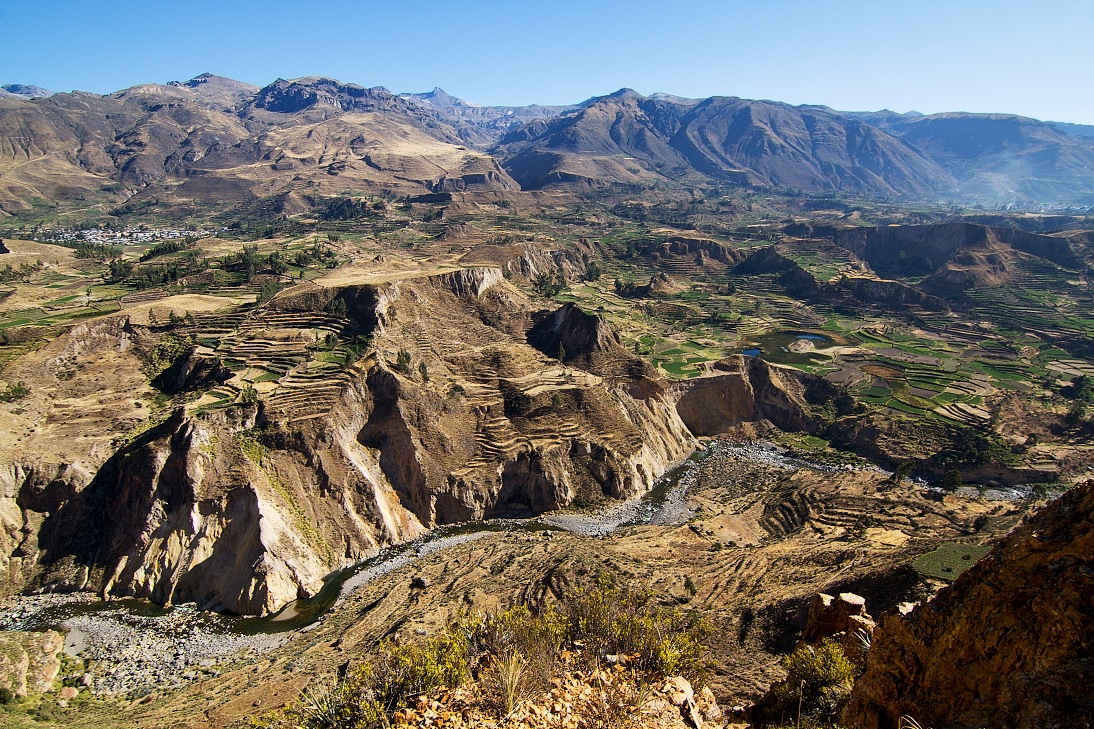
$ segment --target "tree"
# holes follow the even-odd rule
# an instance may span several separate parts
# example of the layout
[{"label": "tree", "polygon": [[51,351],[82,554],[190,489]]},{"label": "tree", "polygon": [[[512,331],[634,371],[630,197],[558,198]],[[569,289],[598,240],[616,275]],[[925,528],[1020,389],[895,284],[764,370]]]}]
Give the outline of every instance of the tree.
[{"label": "tree", "polygon": [[348,307],[345,299],[339,298],[335,298],[326,307],[327,312],[336,317],[341,318],[347,317]]},{"label": "tree", "polygon": [[888,480],[893,483],[899,483],[909,476],[915,465],[913,461],[905,461],[898,466]]},{"label": "tree", "polygon": [[962,486],[963,483],[961,474],[959,470],[953,469],[948,471],[947,471],[943,478],[939,483],[939,487],[947,491],[953,491]]},{"label": "tree", "polygon": [[273,298],[280,290],[280,285],[274,281],[267,281],[261,285],[258,297],[256,303],[261,304],[266,302]]},{"label": "tree", "polygon": [[240,405],[248,406],[257,404],[258,400],[258,395],[256,390],[251,383],[245,383],[241,389],[238,401]]},{"label": "tree", "polygon": [[400,372],[405,373],[409,372],[409,367],[412,360],[410,353],[404,349],[400,349],[397,355],[397,361],[396,359],[395,369]]}]

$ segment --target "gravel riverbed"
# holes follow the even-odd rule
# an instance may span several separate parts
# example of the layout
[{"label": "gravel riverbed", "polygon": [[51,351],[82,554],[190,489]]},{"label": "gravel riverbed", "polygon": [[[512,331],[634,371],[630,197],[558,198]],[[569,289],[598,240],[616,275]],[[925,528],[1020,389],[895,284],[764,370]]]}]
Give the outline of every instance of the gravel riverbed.
[{"label": "gravel riverbed", "polygon": [[151,616],[148,604],[130,600],[103,603],[91,593],[14,596],[0,603],[0,630],[41,630],[51,626],[66,632],[64,652],[84,659],[93,692],[104,694],[143,693],[159,688],[176,687],[209,675],[218,675],[219,664],[247,654],[258,654],[280,646],[287,638],[286,634],[245,634],[237,630],[244,618],[228,618],[187,605],[176,606],[168,610],[153,609]]}]

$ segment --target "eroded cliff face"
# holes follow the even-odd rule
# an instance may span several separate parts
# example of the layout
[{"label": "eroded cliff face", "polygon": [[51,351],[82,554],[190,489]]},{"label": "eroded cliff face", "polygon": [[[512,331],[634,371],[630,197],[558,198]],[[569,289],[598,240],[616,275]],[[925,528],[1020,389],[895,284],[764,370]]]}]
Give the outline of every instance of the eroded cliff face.
[{"label": "eroded cliff face", "polygon": [[1094,683],[1094,540],[1094,481],[1087,481],[1049,504],[1006,538],[991,553],[931,600],[906,615],[894,614],[883,618],[874,634],[866,673],[857,681],[841,723],[870,729],[897,728],[901,716],[909,715],[926,727],[1087,727],[1094,719],[1094,700],[1089,689]]},{"label": "eroded cliff face", "polygon": [[[634,498],[650,489],[662,473],[696,449],[695,434],[715,434],[743,421],[764,419],[791,430],[810,424],[800,379],[758,360],[734,358],[720,363],[714,376],[674,386],[624,349],[606,322],[571,305],[542,313],[493,266],[367,284],[323,287],[309,282],[282,292],[266,305],[241,314],[202,316],[169,332],[179,338],[210,341],[202,327],[223,326],[223,316],[233,316],[234,333],[223,335],[215,352],[191,345],[157,381],[183,393],[166,421],[133,418],[129,436],[107,427],[88,442],[91,452],[53,460],[15,448],[3,472],[1,508],[7,589],[91,589],[107,596],[139,596],[162,604],[196,602],[200,607],[260,615],[318,591],[329,573],[439,525],[498,516],[529,516],[582,500]],[[126,390],[109,388],[102,401],[154,395],[136,351],[148,351],[161,336],[123,322],[96,338],[100,352],[60,386],[89,389],[97,360],[112,351]],[[326,340],[319,327],[342,341],[368,342],[357,359],[338,366],[315,358]],[[258,371],[275,371],[276,366],[290,367],[276,382],[258,380],[257,402],[217,399],[211,392],[243,392]],[[47,420],[56,404],[36,404]],[[244,364],[233,372],[221,366],[228,359]],[[57,345],[58,352],[79,349],[71,341]],[[66,442],[81,442],[62,427]]]}]

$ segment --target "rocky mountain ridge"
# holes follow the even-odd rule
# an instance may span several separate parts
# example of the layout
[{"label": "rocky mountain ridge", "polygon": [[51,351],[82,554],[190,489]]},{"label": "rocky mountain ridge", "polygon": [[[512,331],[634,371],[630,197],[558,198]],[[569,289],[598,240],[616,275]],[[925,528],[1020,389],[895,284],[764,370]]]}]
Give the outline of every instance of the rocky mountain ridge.
[{"label": "rocky mountain ridge", "polygon": [[1094,197],[1094,141],[1038,121],[1007,115],[944,114],[927,116],[841,113],[822,108],[722,97],[694,100],[663,94],[647,97],[627,89],[570,107],[489,107],[470,104],[440,91],[403,95],[320,77],[276,81],[262,88],[204,73],[191,81],[140,85],[106,96],[76,92],[26,98],[6,92],[0,105],[0,215],[26,210],[34,199],[71,209],[100,204],[128,212],[155,205],[162,213],[208,206],[212,197],[243,204],[289,194],[304,211],[303,195],[341,194],[348,190],[397,196],[442,190],[492,193],[549,188],[586,192],[616,185],[729,185],[811,193],[840,192],[868,197],[1026,203],[1041,202],[1089,204]]}]

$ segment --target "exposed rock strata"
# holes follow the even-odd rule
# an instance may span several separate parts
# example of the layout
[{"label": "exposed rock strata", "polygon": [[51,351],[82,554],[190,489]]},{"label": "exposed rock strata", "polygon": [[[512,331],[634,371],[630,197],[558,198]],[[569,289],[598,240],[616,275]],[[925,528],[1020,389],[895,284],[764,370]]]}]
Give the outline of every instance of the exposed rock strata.
[{"label": "exposed rock strata", "polygon": [[808,413],[805,380],[816,379],[798,371],[774,366],[759,358],[737,355],[717,362],[712,375],[675,384],[673,388],[677,396],[676,409],[684,423],[696,436],[710,436],[726,432],[742,423],[766,420],[787,431],[800,431],[808,429],[814,421]]},{"label": "exposed rock strata", "polygon": [[[317,393],[304,401],[312,410],[278,405],[278,391],[261,396],[259,404],[209,410],[181,409],[113,454],[58,463],[13,461],[5,472],[5,554],[18,555],[8,567],[8,588],[94,589],[106,596],[139,596],[161,603],[197,602],[200,606],[242,613],[268,613],[294,599],[315,594],[329,572],[375,553],[380,546],[411,538],[436,525],[503,514],[532,514],[566,505],[579,496],[621,498],[643,494],[666,468],[692,451],[695,442],[653,374],[618,345],[614,334],[598,319],[569,309],[557,331],[587,367],[561,366],[525,343],[533,309],[497,268],[481,268],[375,285],[326,288],[309,284],[284,292],[254,315],[282,322],[270,342],[292,341],[291,321],[298,316],[302,334],[336,297],[345,303],[345,336],[369,335],[374,348],[339,377],[306,385]],[[161,387],[182,391],[218,384],[225,373],[190,350],[165,373]],[[106,339],[135,371],[140,362],[127,342],[147,336],[125,322]],[[53,349],[80,353],[96,341],[90,329],[80,337],[64,336]],[[403,368],[395,359],[405,350],[414,364]],[[330,392],[334,399],[317,410],[315,403]]]}]

